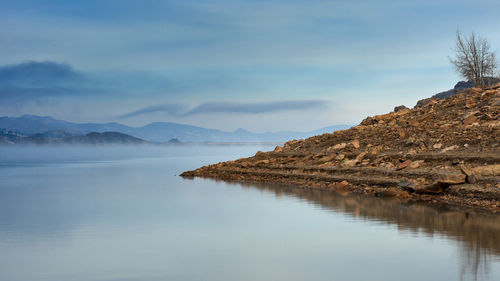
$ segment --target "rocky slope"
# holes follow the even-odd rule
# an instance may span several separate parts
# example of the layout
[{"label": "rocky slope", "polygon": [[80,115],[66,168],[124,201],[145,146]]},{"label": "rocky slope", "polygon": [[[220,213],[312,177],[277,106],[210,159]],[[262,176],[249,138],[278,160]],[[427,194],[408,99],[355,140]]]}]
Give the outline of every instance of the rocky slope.
[{"label": "rocky slope", "polygon": [[[469,89],[474,87],[474,82],[470,81],[459,81],[454,87],[454,88],[447,91],[441,92],[432,96],[432,98],[438,99],[442,99],[447,98],[458,93],[459,93],[464,90]],[[500,83],[500,78],[490,77],[484,77],[483,80],[484,85],[488,86]]]},{"label": "rocky slope", "polygon": [[500,210],[500,83],[485,89],[472,88],[445,99],[428,99],[420,101],[414,108],[396,107],[394,112],[366,118],[359,125],[349,129],[321,135],[302,140],[288,141],[283,147],[279,146],[269,152],[259,152],[253,157],[206,166],[196,170],[183,173],[185,177],[203,177],[246,182],[272,182],[295,185],[307,188],[332,189],[343,192],[363,193],[387,197],[394,197],[404,200],[422,200]]}]

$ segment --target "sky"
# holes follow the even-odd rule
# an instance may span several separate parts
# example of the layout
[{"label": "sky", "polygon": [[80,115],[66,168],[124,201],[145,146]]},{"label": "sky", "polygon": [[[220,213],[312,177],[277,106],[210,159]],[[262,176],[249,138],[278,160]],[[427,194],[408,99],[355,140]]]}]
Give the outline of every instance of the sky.
[{"label": "sky", "polygon": [[202,0],[164,1],[94,0],[80,1],[0,0],[0,116],[41,115],[76,122],[118,122],[134,126],[155,122],[174,122],[230,131],[241,128],[257,132],[287,130],[308,131],[336,124],[357,124],[367,116],[389,112],[397,105],[414,106],[418,100],[452,88],[461,78],[454,71],[448,59],[453,53],[457,29],[464,34],[474,32],[488,39],[494,52],[500,51],[500,16],[500,0],[391,1],[345,0],[332,1],[320,0]]}]

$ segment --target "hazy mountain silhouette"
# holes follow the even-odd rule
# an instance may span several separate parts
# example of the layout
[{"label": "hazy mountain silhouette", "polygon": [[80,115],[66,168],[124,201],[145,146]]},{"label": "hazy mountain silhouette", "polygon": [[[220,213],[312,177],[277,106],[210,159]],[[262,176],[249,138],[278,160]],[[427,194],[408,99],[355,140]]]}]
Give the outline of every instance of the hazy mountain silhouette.
[{"label": "hazy mountain silhouette", "polygon": [[278,132],[255,133],[242,129],[238,129],[232,132],[228,132],[219,130],[168,122],[156,122],[140,127],[132,127],[118,123],[74,123],[47,117],[31,115],[24,115],[19,117],[0,117],[0,128],[8,130],[13,130],[24,136],[34,136],[37,134],[46,134],[50,133],[52,137],[57,138],[65,137],[86,135],[91,132],[103,133],[104,132],[117,132],[153,142],[167,142],[172,139],[177,139],[183,142],[283,142],[292,139],[300,139],[309,137],[315,135],[342,129],[346,129],[350,127],[349,125],[339,125],[331,126],[307,132],[286,131]]},{"label": "hazy mountain silhouette", "polygon": [[38,145],[49,144],[85,144],[89,145],[112,144],[144,144],[148,143],[147,141],[125,134],[117,132],[104,132],[102,133],[92,132],[85,135],[75,135],[62,130],[58,130],[48,131],[44,133],[38,133],[30,136],[26,136],[16,131],[11,130],[1,129],[0,132],[0,144],[3,145],[26,144],[34,144]]}]

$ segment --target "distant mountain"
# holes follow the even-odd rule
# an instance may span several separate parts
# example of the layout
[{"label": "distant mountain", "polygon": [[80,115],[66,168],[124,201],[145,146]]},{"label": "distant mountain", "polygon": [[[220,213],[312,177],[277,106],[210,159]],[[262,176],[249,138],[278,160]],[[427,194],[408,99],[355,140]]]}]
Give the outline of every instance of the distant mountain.
[{"label": "distant mountain", "polygon": [[19,117],[0,117],[0,128],[13,129],[28,135],[44,133],[48,131],[63,131],[74,134],[83,134],[91,132],[99,132],[112,131],[121,132],[127,134],[133,134],[134,128],[118,123],[74,123],[55,119],[51,117],[31,115],[23,115]]},{"label": "distant mountain", "polygon": [[79,132],[78,125],[70,122],[68,122],[54,119],[50,117],[46,117],[31,115],[24,115],[20,117],[0,117],[0,128],[4,128],[8,130],[15,130],[22,133],[26,135],[40,134],[48,131],[57,130],[62,130],[68,132]]},{"label": "distant mountain", "polygon": [[166,143],[171,144],[181,144],[182,142],[175,138],[171,139]]},{"label": "distant mountain", "polygon": [[65,144],[94,144],[92,145],[101,144],[144,144],[148,143],[145,140],[121,133],[117,132],[105,132],[101,133],[93,132],[83,136],[74,136],[62,139]]},{"label": "distant mountain", "polygon": [[113,144],[144,144],[148,143],[144,140],[121,133],[117,132],[106,132],[100,133],[94,132],[84,135],[75,135],[62,131],[50,131],[43,133],[38,133],[31,136],[25,136],[15,131],[2,129],[0,132],[0,145],[31,144],[41,145],[46,144],[83,144],[90,145]]},{"label": "distant mountain", "polygon": [[172,139],[176,139],[182,142],[283,142],[292,139],[301,139],[316,135],[343,129],[351,127],[347,125],[339,125],[327,127],[308,132],[300,132],[290,131],[259,133],[255,133],[242,129],[238,129],[232,132],[228,132],[224,131],[168,122],[156,122],[140,127],[132,127],[118,123],[75,123],[54,119],[50,117],[44,117],[32,115],[24,115],[19,117],[0,117],[0,128],[4,128],[8,130],[14,130],[25,136],[36,137],[42,140],[50,134],[50,138],[62,139],[68,137],[85,135],[91,132],[101,133],[110,131],[117,132],[153,142],[167,142]]},{"label": "distant mountain", "polygon": [[301,139],[316,135],[343,129],[347,129],[351,127],[347,125],[339,125],[327,127],[308,132],[285,131],[279,132],[254,133],[241,128],[232,132],[228,132],[214,129],[209,129],[195,126],[164,122],[156,122],[142,127],[135,128],[136,135],[150,141],[163,142],[173,139],[177,139],[183,142],[284,142],[291,139]]}]

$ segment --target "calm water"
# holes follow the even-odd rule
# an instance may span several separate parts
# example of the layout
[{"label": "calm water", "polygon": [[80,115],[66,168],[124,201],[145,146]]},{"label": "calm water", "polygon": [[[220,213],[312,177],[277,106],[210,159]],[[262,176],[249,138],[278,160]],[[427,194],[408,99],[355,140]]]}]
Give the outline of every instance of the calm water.
[{"label": "calm water", "polygon": [[183,171],[210,163],[252,155],[258,150],[268,150],[272,147],[252,146],[177,146],[173,147],[116,148],[0,148],[0,281],[117,280],[218,280],[357,280],[500,280],[500,215],[445,207],[435,207],[360,196],[350,196],[267,185],[239,185],[200,179],[188,180],[176,176]]}]

